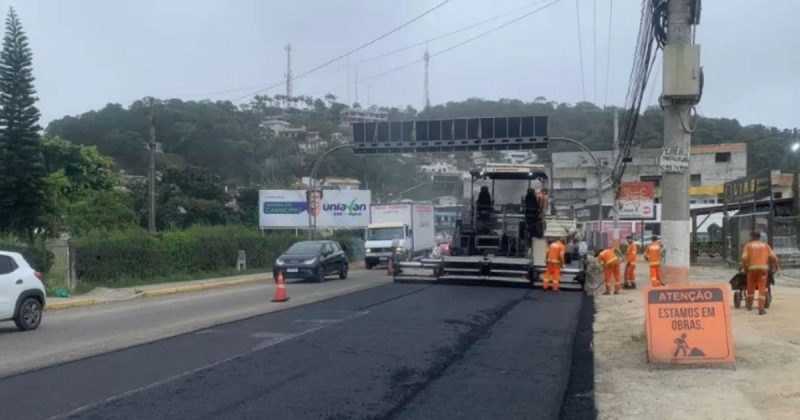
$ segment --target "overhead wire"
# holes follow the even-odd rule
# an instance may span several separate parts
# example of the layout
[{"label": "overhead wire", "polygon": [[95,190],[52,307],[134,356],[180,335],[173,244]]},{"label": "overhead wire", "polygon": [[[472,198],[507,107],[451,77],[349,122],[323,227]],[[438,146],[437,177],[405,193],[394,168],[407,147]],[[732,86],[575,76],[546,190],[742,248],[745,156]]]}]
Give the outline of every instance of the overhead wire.
[{"label": "overhead wire", "polygon": [[592,99],[595,104],[597,101],[597,0],[593,0],[593,24],[592,29],[593,33],[592,37],[593,41],[593,95]]},{"label": "overhead wire", "polygon": [[578,43],[579,57],[579,61],[581,80],[581,84],[582,98],[585,103],[586,100],[585,77],[584,73],[583,56],[582,45],[581,28],[581,24],[579,6],[579,1],[581,0],[576,0],[576,11],[577,31]]},{"label": "overhead wire", "polygon": [[[429,9],[389,31],[338,56],[316,66],[293,77],[292,80],[296,80],[302,78],[345,58],[365,48],[366,48],[406,27],[447,4],[451,0],[444,0],[433,7]],[[245,98],[253,96],[281,85],[286,82],[280,82],[268,86],[246,95],[233,99],[233,101],[238,101]]]},{"label": "overhead wire", "polygon": [[612,37],[612,28],[613,6],[613,0],[610,0],[609,11],[608,29],[607,52],[607,57],[606,76],[604,98],[604,109],[607,105],[608,101],[608,93],[610,74],[611,53]]},{"label": "overhead wire", "polygon": [[620,152],[614,167],[613,175],[616,185],[620,183],[630,157],[636,128],[641,109],[643,99],[652,68],[656,60],[658,47],[662,46],[659,32],[666,33],[665,27],[666,21],[660,17],[666,6],[666,0],[643,0],[638,37],[634,53],[634,58],[626,100],[626,112],[624,116],[620,140]]},{"label": "overhead wire", "polygon": [[[563,0],[550,0],[548,3],[532,11],[526,13],[492,28],[436,52],[429,54],[430,58],[442,55],[464,45],[486,36],[490,34],[544,10]],[[389,69],[379,73],[360,79],[360,82],[368,81],[393,73],[424,61],[424,58],[420,58]],[[340,89],[343,85],[330,89],[333,90]]]},{"label": "overhead wire", "polygon": [[358,63],[364,63],[374,61],[383,58],[437,41],[475,28],[518,12],[541,4],[546,3],[551,0],[543,0],[514,9],[488,18],[460,28],[455,30],[451,31],[402,47],[380,54],[360,60]]}]

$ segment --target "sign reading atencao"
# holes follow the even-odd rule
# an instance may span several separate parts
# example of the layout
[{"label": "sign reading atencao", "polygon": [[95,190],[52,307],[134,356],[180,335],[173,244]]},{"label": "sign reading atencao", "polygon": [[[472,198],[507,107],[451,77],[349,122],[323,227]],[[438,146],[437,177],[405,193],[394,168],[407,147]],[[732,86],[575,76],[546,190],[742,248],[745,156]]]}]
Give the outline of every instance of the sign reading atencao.
[{"label": "sign reading atencao", "polygon": [[728,301],[728,287],[721,285],[705,285],[689,287],[645,288],[645,294],[648,359],[650,363],[667,364],[684,364],[733,363],[735,359]]}]

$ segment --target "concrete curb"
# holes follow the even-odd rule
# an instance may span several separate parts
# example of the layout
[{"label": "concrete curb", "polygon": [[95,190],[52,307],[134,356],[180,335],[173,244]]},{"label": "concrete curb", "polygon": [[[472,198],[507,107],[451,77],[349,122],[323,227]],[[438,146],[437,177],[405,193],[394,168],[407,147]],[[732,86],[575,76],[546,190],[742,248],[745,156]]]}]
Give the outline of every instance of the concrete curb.
[{"label": "concrete curb", "polygon": [[[273,279],[272,273],[268,272],[261,276],[256,278],[229,280],[221,280],[207,283],[173,286],[160,288],[156,288],[138,293],[134,296],[126,299],[77,299],[72,301],[49,303],[45,305],[45,310],[51,311],[92,306],[105,303],[109,303],[145,297],[155,297],[208,290],[256,283]],[[351,269],[359,270],[363,270],[364,266],[363,262],[354,262],[350,264]]]}]

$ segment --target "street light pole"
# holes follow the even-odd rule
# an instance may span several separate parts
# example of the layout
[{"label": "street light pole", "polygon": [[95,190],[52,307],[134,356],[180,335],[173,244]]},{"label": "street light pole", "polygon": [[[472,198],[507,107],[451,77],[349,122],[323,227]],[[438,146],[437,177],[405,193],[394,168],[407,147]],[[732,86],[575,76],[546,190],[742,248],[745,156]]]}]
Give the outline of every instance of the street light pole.
[{"label": "street light pole", "polygon": [[[310,192],[317,190],[316,178],[319,167],[324,158],[336,151],[354,147],[350,144],[341,144],[327,150],[318,157],[312,167],[309,182],[309,190],[307,193],[307,201],[310,197]],[[316,229],[316,216],[311,213],[310,205],[308,209],[309,221],[309,227],[308,236],[309,240],[313,239]]]},{"label": "street light pole", "polygon": [[596,170],[597,185],[598,213],[597,219],[599,236],[598,243],[602,240],[602,225],[603,221],[602,200],[603,189],[602,186],[602,178],[601,165],[589,148],[579,141],[570,138],[562,137],[554,137],[549,139],[550,142],[559,141],[571,144],[576,146],[589,155],[595,166]]}]

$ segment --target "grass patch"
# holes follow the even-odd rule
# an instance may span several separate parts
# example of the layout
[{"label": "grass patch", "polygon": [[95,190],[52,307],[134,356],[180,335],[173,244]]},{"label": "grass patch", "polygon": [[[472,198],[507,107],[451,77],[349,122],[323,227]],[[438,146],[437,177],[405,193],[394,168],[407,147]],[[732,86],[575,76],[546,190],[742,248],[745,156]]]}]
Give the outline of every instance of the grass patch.
[{"label": "grass patch", "polygon": [[256,268],[252,269],[244,270],[240,272],[233,268],[220,270],[190,273],[182,273],[171,275],[146,278],[124,278],[113,282],[97,284],[93,283],[79,282],[75,294],[84,294],[98,287],[119,288],[133,287],[174,282],[179,282],[208,279],[222,277],[229,277],[252,274],[267,273],[271,273],[271,269]]},{"label": "grass patch", "polygon": [[645,331],[641,331],[640,333],[634,334],[631,335],[631,341],[635,343],[641,343],[645,341],[646,339],[646,335]]}]

